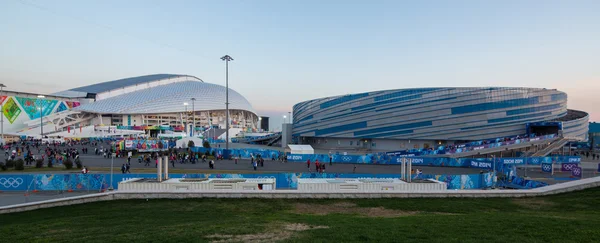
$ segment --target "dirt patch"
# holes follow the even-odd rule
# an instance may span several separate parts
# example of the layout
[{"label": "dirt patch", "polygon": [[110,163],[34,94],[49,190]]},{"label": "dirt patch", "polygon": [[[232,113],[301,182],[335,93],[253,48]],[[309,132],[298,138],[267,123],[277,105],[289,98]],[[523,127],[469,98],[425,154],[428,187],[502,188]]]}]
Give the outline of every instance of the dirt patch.
[{"label": "dirt patch", "polygon": [[288,239],[294,234],[288,231],[280,231],[278,232],[269,232],[258,234],[234,235],[222,235],[218,234],[212,235],[205,237],[211,239],[213,243],[232,242],[248,242],[255,243],[274,242],[283,240]]},{"label": "dirt patch", "polygon": [[234,235],[227,235],[217,234],[206,236],[205,238],[211,239],[213,243],[236,242],[242,242],[261,243],[281,241],[286,240],[294,236],[295,233],[308,230],[330,228],[327,226],[315,226],[297,223],[293,223],[289,224],[285,224],[280,228],[275,229],[269,232],[260,233],[256,234]]},{"label": "dirt patch", "polygon": [[340,214],[357,214],[366,217],[397,217],[414,215],[420,212],[416,211],[405,211],[399,210],[387,209],[383,207],[357,207],[356,204],[345,202],[327,205],[313,204],[307,204],[299,203],[294,205],[294,212],[300,214],[307,214],[324,215],[337,213]]},{"label": "dirt patch", "polygon": [[552,207],[556,205],[556,203],[544,200],[545,199],[537,198],[529,198],[525,199],[515,199],[511,202],[525,208],[530,209],[539,209],[548,208]]},{"label": "dirt patch", "polygon": [[297,223],[292,223],[294,224],[286,224],[284,228],[287,230],[292,231],[302,231],[316,229],[321,229],[330,228],[327,226],[315,226]]}]

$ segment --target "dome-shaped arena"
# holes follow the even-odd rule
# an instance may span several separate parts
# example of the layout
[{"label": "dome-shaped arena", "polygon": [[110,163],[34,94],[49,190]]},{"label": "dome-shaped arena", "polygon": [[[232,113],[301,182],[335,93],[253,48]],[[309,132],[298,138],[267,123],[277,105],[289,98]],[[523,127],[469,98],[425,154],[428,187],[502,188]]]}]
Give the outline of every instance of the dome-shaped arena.
[{"label": "dome-shaped arena", "polygon": [[[196,77],[188,75],[166,74],[156,74],[99,83],[55,93],[54,95],[64,97],[85,97],[91,102],[83,103],[72,110],[76,112],[97,114],[100,120],[92,123],[126,126],[160,126],[183,127],[194,122],[196,129],[204,129],[208,127],[219,128],[225,128],[226,92],[226,87],[219,85],[207,83]],[[229,89],[229,99],[230,127],[251,130],[255,129],[258,117],[248,100],[236,91]]]}]

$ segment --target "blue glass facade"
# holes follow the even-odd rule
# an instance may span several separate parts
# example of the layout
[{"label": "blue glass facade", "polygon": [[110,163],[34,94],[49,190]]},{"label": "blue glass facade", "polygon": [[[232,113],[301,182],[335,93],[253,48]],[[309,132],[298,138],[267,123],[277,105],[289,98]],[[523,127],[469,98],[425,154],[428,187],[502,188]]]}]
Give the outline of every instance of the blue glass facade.
[{"label": "blue glass facade", "polygon": [[312,100],[294,105],[294,128],[293,135],[303,137],[412,139],[435,140],[474,140],[521,135],[526,133],[525,123],[560,120],[566,125],[563,132],[571,136],[577,136],[587,129],[587,117],[568,118],[566,94],[558,90],[531,88],[499,88],[428,88],[379,91]]}]

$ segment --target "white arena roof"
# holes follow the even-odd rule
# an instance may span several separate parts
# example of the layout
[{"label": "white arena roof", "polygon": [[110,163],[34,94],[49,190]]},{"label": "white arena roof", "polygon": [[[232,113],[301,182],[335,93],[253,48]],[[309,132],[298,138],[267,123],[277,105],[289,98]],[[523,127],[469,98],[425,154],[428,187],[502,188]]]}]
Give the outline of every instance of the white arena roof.
[{"label": "white arena roof", "polygon": [[[88,91],[100,91],[101,97],[97,97],[96,102],[81,105],[73,110],[92,113],[107,114],[142,114],[175,113],[184,112],[186,109],[183,103],[189,103],[187,110],[192,111],[192,103],[191,98],[195,98],[194,109],[198,111],[225,110],[226,88],[222,86],[203,82],[199,79],[192,76],[182,75],[178,75],[174,80],[173,76],[155,75],[148,75],[142,79],[130,78],[138,81],[143,80],[142,82],[118,82],[112,81],[103,89],[98,88],[102,84],[90,85],[97,87]],[[229,88],[229,109],[234,110],[243,110],[255,113],[250,103],[239,93]],[[148,77],[153,76],[161,79],[152,81]],[[120,89],[118,83],[125,85]],[[78,88],[77,91],[81,92],[84,89]]]}]

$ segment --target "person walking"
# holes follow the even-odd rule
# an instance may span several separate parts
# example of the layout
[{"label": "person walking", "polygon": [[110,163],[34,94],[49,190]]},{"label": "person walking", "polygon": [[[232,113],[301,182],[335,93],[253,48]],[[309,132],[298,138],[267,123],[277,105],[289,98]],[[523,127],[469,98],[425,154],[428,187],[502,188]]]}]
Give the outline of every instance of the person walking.
[{"label": "person walking", "polygon": [[330,153],[329,157],[329,161],[330,159],[329,164],[331,167],[332,165],[332,156]]},{"label": "person walking", "polygon": [[127,164],[125,166],[126,171],[124,172],[128,173],[132,173],[130,171],[130,166],[131,165]]},{"label": "person walking", "polygon": [[125,174],[126,168],[125,164],[123,164],[121,168],[122,174]]},{"label": "person walking", "polygon": [[254,170],[256,171],[257,169],[257,162],[255,161],[252,162]]},{"label": "person walking", "polygon": [[307,159],[307,167],[309,170],[310,172],[310,163],[311,165],[310,159]]},{"label": "person walking", "polygon": [[128,156],[127,161],[128,165],[132,164],[130,163],[131,161],[131,156]]}]

